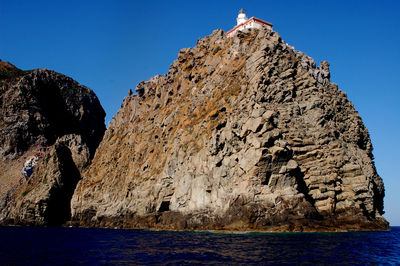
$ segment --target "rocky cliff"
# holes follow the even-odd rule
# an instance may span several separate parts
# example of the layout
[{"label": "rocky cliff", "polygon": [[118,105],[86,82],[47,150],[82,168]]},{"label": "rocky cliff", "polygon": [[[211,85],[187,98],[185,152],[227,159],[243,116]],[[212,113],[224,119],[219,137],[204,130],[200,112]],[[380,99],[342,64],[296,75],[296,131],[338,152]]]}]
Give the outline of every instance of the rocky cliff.
[{"label": "rocky cliff", "polygon": [[105,129],[104,120],[105,114],[95,94],[88,88],[80,85],[70,78],[58,73],[45,69],[23,71],[8,63],[0,61],[0,170],[0,224],[19,224],[52,225],[61,224],[70,219],[70,199],[77,183],[80,178],[80,172],[88,166],[103,136]]},{"label": "rocky cliff", "polygon": [[129,93],[105,134],[91,165],[79,181],[71,202],[73,224],[88,226],[113,226],[133,228],[251,230],[347,230],[388,228],[388,224],[382,216],[384,191],[383,183],[374,166],[371,143],[368,132],[353,105],[334,83],[330,82],[329,63],[323,62],[317,67],[313,59],[287,45],[276,32],[267,30],[242,32],[228,39],[223,31],[217,30],[212,35],[200,40],[194,48],[182,49],[166,74],[141,83],[136,87],[137,94]]}]

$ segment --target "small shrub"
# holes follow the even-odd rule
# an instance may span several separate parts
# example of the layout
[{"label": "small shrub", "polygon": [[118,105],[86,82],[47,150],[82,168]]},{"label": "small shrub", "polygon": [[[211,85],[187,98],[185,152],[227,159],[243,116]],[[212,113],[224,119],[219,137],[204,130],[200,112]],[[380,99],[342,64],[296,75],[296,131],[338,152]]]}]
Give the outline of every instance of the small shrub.
[{"label": "small shrub", "polygon": [[213,54],[214,56],[217,52],[218,54],[218,50],[219,52],[222,48],[219,46],[218,46],[213,50]]},{"label": "small shrub", "polygon": [[32,72],[32,70],[29,70],[25,71],[15,68],[7,68],[3,70],[0,70],[0,79],[12,79],[23,75],[28,74]]}]

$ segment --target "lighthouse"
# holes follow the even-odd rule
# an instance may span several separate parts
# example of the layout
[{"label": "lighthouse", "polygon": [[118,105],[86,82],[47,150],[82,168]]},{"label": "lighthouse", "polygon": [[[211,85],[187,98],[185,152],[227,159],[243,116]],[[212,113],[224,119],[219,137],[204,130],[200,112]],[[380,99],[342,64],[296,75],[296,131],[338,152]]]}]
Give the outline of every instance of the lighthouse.
[{"label": "lighthouse", "polygon": [[248,19],[245,13],[246,12],[245,9],[244,10],[243,8],[239,10],[239,12],[238,16],[236,20],[237,20],[237,25],[239,25],[247,21]]},{"label": "lighthouse", "polygon": [[241,31],[245,29],[249,29],[254,28],[259,29],[266,28],[272,30],[272,24],[266,21],[262,20],[258,18],[252,17],[249,19],[247,18],[245,9],[240,9],[237,18],[236,17],[237,24],[234,28],[227,32],[227,37],[232,37],[236,32]]}]

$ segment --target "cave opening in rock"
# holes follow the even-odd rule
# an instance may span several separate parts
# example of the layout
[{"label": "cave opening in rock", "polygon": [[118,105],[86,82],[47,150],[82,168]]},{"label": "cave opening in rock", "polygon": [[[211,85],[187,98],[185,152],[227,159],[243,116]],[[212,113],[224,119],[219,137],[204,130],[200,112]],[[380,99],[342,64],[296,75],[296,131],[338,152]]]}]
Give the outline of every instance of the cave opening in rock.
[{"label": "cave opening in rock", "polygon": [[160,206],[159,211],[160,212],[164,212],[169,211],[169,209],[170,201],[163,201]]}]

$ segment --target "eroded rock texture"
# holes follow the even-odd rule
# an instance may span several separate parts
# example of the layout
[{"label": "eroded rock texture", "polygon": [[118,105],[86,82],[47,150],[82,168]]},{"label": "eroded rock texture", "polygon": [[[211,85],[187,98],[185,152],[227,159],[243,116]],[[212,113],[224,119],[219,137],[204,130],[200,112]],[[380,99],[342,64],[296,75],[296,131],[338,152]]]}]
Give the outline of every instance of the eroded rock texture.
[{"label": "eroded rock texture", "polygon": [[75,187],[80,177],[80,172],[88,166],[103,136],[105,129],[104,120],[105,114],[95,94],[88,88],[80,85],[70,78],[58,73],[45,69],[23,71],[8,63],[0,61],[0,184],[0,224],[19,224],[52,225],[61,224],[70,219],[70,201]]},{"label": "eroded rock texture", "polygon": [[194,48],[181,50],[167,74],[155,77],[137,86],[135,95],[130,92],[107,130],[90,167],[79,182],[71,203],[74,224],[89,226],[112,226],[142,228],[248,230],[314,230],[381,229],[389,226],[382,216],[384,189],[373,163],[372,148],[368,132],[353,105],[329,78],[329,64],[323,61],[318,68],[311,58],[287,45],[276,32],[252,30],[227,39],[223,31],[217,30],[212,35],[200,40]]}]

